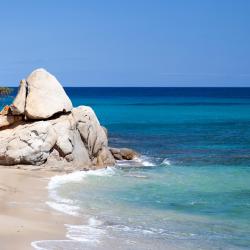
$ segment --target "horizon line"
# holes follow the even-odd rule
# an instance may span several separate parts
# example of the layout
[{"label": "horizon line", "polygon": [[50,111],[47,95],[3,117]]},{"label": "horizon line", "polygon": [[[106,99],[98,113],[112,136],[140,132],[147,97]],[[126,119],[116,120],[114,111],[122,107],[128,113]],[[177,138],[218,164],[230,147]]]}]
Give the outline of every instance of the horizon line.
[{"label": "horizon line", "polygon": [[[250,88],[250,86],[63,86],[62,84],[63,88]],[[0,86],[1,87],[18,88],[19,86],[19,85],[17,86]]]}]

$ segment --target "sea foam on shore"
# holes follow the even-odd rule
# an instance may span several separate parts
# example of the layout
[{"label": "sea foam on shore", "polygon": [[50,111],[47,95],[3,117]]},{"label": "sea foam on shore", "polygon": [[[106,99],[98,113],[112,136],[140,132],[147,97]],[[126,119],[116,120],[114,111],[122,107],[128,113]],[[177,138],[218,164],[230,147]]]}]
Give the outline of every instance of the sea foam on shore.
[{"label": "sea foam on shore", "polygon": [[[69,240],[59,240],[37,241],[32,243],[33,247],[39,250],[46,249],[53,249],[63,244],[69,246],[73,247],[73,244],[75,249],[84,243],[93,244],[98,244],[101,237],[105,235],[105,228],[114,229],[112,230],[120,231],[129,232],[141,230],[141,232],[151,232],[150,230],[136,229],[130,228],[124,225],[103,225],[104,222],[95,218],[94,216],[88,218],[80,213],[81,208],[79,202],[79,201],[67,198],[61,196],[58,191],[62,186],[67,185],[84,183],[84,180],[89,177],[106,177],[115,175],[117,172],[116,168],[112,167],[108,167],[105,169],[94,170],[84,171],[78,171],[68,174],[58,175],[51,177],[49,182],[47,188],[49,192],[49,201],[46,202],[47,205],[59,212],[76,217],[82,218],[85,222],[85,224],[75,225],[65,224],[66,230],[67,230],[66,237]],[[142,167],[151,167],[155,166],[154,159],[146,156],[141,156],[132,161],[118,161],[116,167],[120,168],[135,167],[135,166]]]},{"label": "sea foam on shore", "polygon": [[51,200],[46,202],[50,207],[61,212],[71,215],[76,216],[78,215],[78,210],[81,208],[75,204],[77,202],[70,199],[66,199],[58,195],[57,189],[61,186],[67,183],[77,183],[82,182],[85,177],[90,176],[102,176],[113,175],[115,170],[111,167],[106,167],[108,168],[96,170],[82,171],[77,171],[69,174],[57,175],[51,178],[47,188],[48,188],[49,192],[49,197]]}]

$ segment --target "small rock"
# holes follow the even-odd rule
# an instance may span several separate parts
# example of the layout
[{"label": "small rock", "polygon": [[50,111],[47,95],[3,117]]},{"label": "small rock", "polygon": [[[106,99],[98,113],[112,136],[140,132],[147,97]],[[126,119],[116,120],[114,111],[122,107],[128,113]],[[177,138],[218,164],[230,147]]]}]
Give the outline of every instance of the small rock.
[{"label": "small rock", "polygon": [[117,160],[132,160],[137,157],[139,156],[139,154],[133,150],[128,148],[109,148],[111,153],[112,153],[113,157]]}]

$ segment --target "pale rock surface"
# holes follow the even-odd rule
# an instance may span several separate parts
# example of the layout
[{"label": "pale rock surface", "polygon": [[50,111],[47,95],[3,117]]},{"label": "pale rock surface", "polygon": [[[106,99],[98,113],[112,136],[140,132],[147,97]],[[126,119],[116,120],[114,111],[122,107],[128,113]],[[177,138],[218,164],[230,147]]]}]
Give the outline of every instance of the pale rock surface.
[{"label": "pale rock surface", "polygon": [[90,107],[82,106],[73,109],[70,113],[61,115],[57,118],[52,119],[45,121],[40,121],[28,122],[24,121],[13,125],[4,130],[0,131],[0,138],[1,142],[0,149],[0,165],[6,165],[26,164],[33,165],[40,165],[46,163],[45,165],[50,168],[61,169],[84,169],[97,168],[114,165],[115,161],[108,148],[108,139],[94,112]]},{"label": "pale rock surface", "polygon": [[108,148],[108,139],[104,129],[100,124],[99,121],[94,112],[93,109],[87,106],[80,106],[72,110],[72,115],[76,122],[78,131],[79,131],[82,140],[89,154],[89,157],[94,165],[103,166],[110,166],[115,164],[115,160],[109,150],[105,150]]},{"label": "pale rock surface", "polygon": [[0,115],[0,128],[5,127],[11,126],[10,125],[22,120],[22,116],[5,115],[4,115]]},{"label": "pale rock surface", "polygon": [[11,113],[14,115],[21,115],[25,113],[26,98],[27,92],[27,84],[26,80],[21,80],[19,88],[18,93],[11,106],[10,105]]},{"label": "pale rock surface", "polygon": [[91,107],[85,106],[80,106],[77,108],[72,110],[72,114],[74,118],[77,122],[77,127],[83,140],[91,155],[95,156],[98,152],[103,146],[106,147],[108,143],[106,134],[103,128],[100,124],[94,112]]},{"label": "pale rock surface", "polygon": [[69,112],[72,108],[72,104],[69,98],[66,94],[63,88],[56,78],[44,69],[37,69],[30,74],[26,80],[27,82],[27,93],[25,110],[25,114],[28,119],[46,119],[58,113],[63,112]]},{"label": "pale rock surface", "polygon": [[[59,118],[50,120],[50,122],[55,130],[58,136],[57,141],[54,148],[58,151],[60,157],[68,162],[72,163],[77,169],[83,167],[87,168],[91,167],[92,163],[90,159],[89,153],[83,142],[79,132],[77,128],[78,122],[71,113],[69,114],[61,115]],[[82,111],[81,115],[83,116],[85,115]],[[75,108],[71,111],[78,109],[80,108]],[[89,121],[90,124],[93,121]]]},{"label": "pale rock surface", "polygon": [[51,149],[55,144],[57,139],[57,135],[54,129],[49,122],[45,121],[40,121],[38,122],[30,123],[26,123],[20,124],[15,127],[10,127],[6,130],[0,131],[0,138],[1,142],[0,149],[0,164],[3,165],[28,164],[35,165],[40,165],[46,160],[49,155]]},{"label": "pale rock surface", "polygon": [[[94,160],[95,164],[94,164],[96,168],[102,168],[104,166],[113,166],[115,164],[115,160],[109,149],[106,147],[102,147],[102,148],[99,152],[97,156]],[[96,163],[95,161],[96,159]]]}]

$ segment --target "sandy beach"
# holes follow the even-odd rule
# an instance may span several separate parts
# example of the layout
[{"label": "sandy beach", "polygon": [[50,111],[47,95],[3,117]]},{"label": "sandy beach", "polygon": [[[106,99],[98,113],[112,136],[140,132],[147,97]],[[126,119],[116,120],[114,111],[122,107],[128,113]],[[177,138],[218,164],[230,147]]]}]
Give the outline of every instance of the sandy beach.
[{"label": "sandy beach", "polygon": [[[48,193],[46,187],[51,176],[56,174],[52,172],[23,170],[15,169],[9,169],[1,167],[0,170],[0,219],[1,223],[0,232],[0,249],[3,250],[16,249],[23,250],[32,249],[31,244],[32,241],[49,239],[65,239],[65,233],[64,224],[69,218],[63,214],[53,210],[46,205],[46,201],[48,197]],[[69,220],[73,220],[71,216]]]}]

